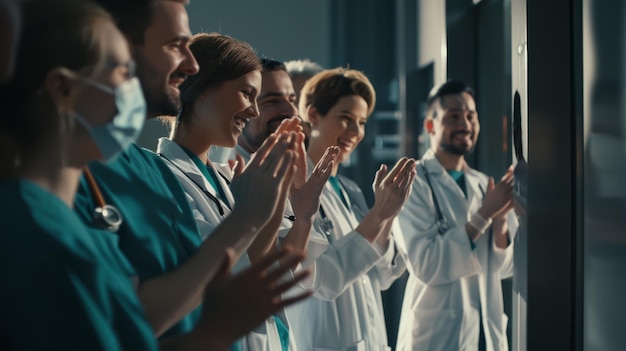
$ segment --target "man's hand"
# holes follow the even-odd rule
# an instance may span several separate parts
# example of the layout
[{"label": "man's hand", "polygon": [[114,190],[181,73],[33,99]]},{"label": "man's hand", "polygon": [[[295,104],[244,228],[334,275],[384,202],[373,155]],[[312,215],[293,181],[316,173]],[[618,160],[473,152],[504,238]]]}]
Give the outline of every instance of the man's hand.
[{"label": "man's hand", "polygon": [[242,174],[234,179],[230,185],[235,201],[235,207],[233,211],[241,211],[248,222],[253,226],[260,229],[265,224],[275,211],[280,199],[283,190],[284,182],[292,183],[295,170],[294,163],[296,158],[294,152],[295,135],[291,133],[286,133],[279,135],[272,135],[268,137],[246,166]]},{"label": "man's hand", "polygon": [[416,174],[415,168],[417,163],[414,159],[404,157],[399,160],[391,171],[388,173],[386,165],[382,165],[376,174],[373,184],[373,190],[375,197],[375,203],[373,209],[379,211],[379,215],[385,219],[391,219],[397,216],[408,197],[411,189],[412,183]]},{"label": "man's hand", "polygon": [[478,212],[482,217],[486,219],[490,218],[496,220],[504,218],[513,205],[513,173],[511,168],[507,172],[497,184],[494,184],[494,179],[490,177],[485,197],[481,208]]},{"label": "man's hand", "polygon": [[[310,296],[313,292],[306,292],[290,298],[283,299],[281,295],[301,281],[309,275],[309,271],[303,271],[291,278],[285,280],[285,274],[294,268],[303,259],[302,255],[292,254],[287,248],[280,251],[271,253],[244,271],[233,277],[229,274],[232,264],[232,253],[227,252],[217,275],[206,287],[202,309],[202,316],[194,332],[212,340],[211,344],[230,345],[253,329],[282,308],[298,302]],[[283,262],[277,269],[269,268],[276,265],[279,261]]]}]

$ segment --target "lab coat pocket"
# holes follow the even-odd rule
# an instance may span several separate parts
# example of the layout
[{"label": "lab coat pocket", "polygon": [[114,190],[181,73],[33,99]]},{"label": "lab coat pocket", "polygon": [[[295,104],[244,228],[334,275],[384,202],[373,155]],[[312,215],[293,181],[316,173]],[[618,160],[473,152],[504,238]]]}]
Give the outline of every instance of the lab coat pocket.
[{"label": "lab coat pocket", "polygon": [[502,316],[502,330],[503,334],[507,335],[506,334],[508,323],[508,317],[507,315],[503,313]]},{"label": "lab coat pocket", "polygon": [[455,310],[451,310],[444,309],[440,310],[416,310],[413,328],[412,332],[414,349],[433,350],[457,350],[459,347],[459,338],[462,312]]},{"label": "lab coat pocket", "polygon": [[345,348],[337,349],[332,349],[316,347],[313,348],[313,351],[367,351],[367,349],[365,340],[362,340],[357,343],[351,346]]},{"label": "lab coat pocket", "polygon": [[499,338],[498,341],[494,341],[500,344],[500,350],[504,351],[508,350],[507,331],[508,321],[508,317],[507,315],[503,313],[502,316],[501,333],[502,333]]},{"label": "lab coat pocket", "polygon": [[253,331],[245,335],[245,341],[243,346],[242,351],[272,351],[268,347],[267,342],[268,344],[268,340],[267,334],[263,333],[259,333]]},{"label": "lab coat pocket", "polygon": [[367,349],[365,340],[361,340],[355,344],[344,349],[346,351],[366,351]]}]

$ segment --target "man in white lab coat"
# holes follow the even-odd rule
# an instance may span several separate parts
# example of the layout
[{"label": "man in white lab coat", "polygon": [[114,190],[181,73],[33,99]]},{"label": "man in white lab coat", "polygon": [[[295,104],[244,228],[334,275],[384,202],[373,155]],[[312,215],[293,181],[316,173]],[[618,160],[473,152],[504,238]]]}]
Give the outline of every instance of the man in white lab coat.
[{"label": "man in white lab coat", "polygon": [[474,150],[480,128],[473,91],[462,82],[449,81],[433,89],[428,100],[428,109],[424,127],[430,138],[430,148],[419,162],[412,193],[399,217],[408,253],[410,274],[404,298],[397,345],[398,351],[419,350],[478,350],[497,351],[508,350],[506,332],[507,318],[503,311],[501,280],[512,275],[513,257],[513,237],[517,229],[517,221],[512,210],[512,170],[507,171],[499,182],[469,167],[464,157]]}]

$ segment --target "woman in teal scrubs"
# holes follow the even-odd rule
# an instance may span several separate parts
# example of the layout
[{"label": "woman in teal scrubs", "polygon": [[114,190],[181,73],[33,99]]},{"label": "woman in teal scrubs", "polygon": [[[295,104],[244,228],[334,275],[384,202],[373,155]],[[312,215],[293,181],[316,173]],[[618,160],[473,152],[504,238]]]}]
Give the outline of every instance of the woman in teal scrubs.
[{"label": "woman in teal scrubs", "polygon": [[[158,345],[128,276],[132,273],[132,267],[108,247],[107,240],[89,232],[71,208],[83,167],[91,160],[109,161],[137,138],[145,119],[145,103],[126,41],[107,13],[88,0],[31,0],[22,3],[23,30],[14,77],[0,89],[3,112],[0,119],[0,218],[3,224],[0,239],[0,350],[156,350]],[[225,260],[218,277],[207,290],[212,301],[219,301],[227,311],[209,305],[194,332],[160,343],[163,349],[190,350],[194,347],[223,351],[238,337],[290,301],[276,301],[277,296],[295,283],[276,285],[276,280],[299,260],[292,259],[273,274],[265,274],[266,267],[285,257],[284,252],[266,258],[254,268],[228,280],[229,260]],[[233,300],[233,296],[246,296],[252,289],[261,289],[265,292],[254,299]],[[247,308],[244,314],[230,306]],[[238,318],[237,324],[223,316]]]},{"label": "woman in teal scrubs", "polygon": [[138,82],[133,76],[133,64],[127,45],[107,13],[89,2],[40,0],[22,3],[23,29],[15,75],[0,92],[3,110],[0,127],[2,158],[0,193],[0,215],[3,226],[0,236],[0,317],[2,321],[2,342],[11,350],[61,349],[70,350],[150,350],[158,348],[153,333],[146,321],[132,285],[127,276],[131,267],[106,252],[98,239],[90,235],[71,209],[74,193],[84,165],[90,160],[112,158],[121,146],[114,147],[114,141],[106,145],[106,132],[128,127],[128,138],[135,138],[142,127],[145,105]]}]

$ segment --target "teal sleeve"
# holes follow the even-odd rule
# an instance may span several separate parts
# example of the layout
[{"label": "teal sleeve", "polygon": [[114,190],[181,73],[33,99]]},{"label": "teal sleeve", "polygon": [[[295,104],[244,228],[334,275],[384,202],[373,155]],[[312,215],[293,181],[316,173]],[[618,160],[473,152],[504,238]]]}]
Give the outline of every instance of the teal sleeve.
[{"label": "teal sleeve", "polygon": [[3,283],[1,316],[3,328],[2,333],[8,333],[2,337],[8,344],[8,349],[23,350],[91,350],[95,351],[138,350],[156,350],[156,342],[136,300],[124,298],[124,286],[119,284],[115,277],[86,260],[67,254],[57,254],[49,260],[43,260],[23,270],[3,274]]},{"label": "teal sleeve", "polygon": [[82,175],[79,184],[74,201],[73,207],[74,211],[82,221],[84,223],[89,227],[94,227],[94,219],[93,215],[96,204],[84,175]]}]

